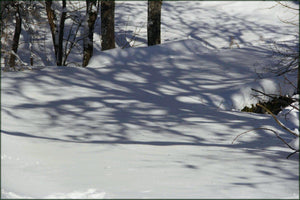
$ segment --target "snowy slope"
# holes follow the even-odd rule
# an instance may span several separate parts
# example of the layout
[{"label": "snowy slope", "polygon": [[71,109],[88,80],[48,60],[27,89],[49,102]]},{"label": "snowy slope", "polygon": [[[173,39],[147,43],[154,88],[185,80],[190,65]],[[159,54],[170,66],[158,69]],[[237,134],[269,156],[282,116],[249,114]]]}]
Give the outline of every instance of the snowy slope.
[{"label": "snowy slope", "polygon": [[[293,95],[294,90],[284,79],[266,75],[264,79],[259,78],[260,73],[267,73],[262,68],[272,64],[272,41],[295,41],[299,34],[299,27],[283,23],[279,19],[290,19],[294,17],[293,13],[280,6],[269,9],[275,2],[239,2],[167,1],[162,4],[162,45],[146,48],[146,19],[147,1],[124,2],[116,1],[116,34],[118,38],[126,37],[129,42],[132,34],[137,34],[134,46],[145,46],[140,48],[117,49],[101,52],[99,36],[95,33],[95,53],[87,68],[63,67],[48,66],[42,69],[13,73],[1,73],[1,198],[223,198],[299,198],[299,158],[298,154],[286,159],[291,152],[273,133],[265,130],[256,130],[239,137],[233,145],[232,142],[239,133],[262,126],[275,130],[288,142],[295,143],[294,137],[281,129],[270,116],[250,113],[243,113],[239,111],[242,107],[258,102],[253,98],[251,88],[258,89],[269,93]],[[289,107],[278,115],[281,121],[294,131],[299,129],[299,113]],[[50,42],[47,50],[39,53],[51,56],[52,47]],[[70,59],[81,60],[77,55],[70,55]],[[96,32],[100,30],[98,21],[96,25]],[[290,80],[295,82],[295,77],[291,76]]]},{"label": "snowy slope", "polygon": [[[232,111],[239,108],[234,101],[239,98],[249,103],[251,99],[245,97],[241,89],[246,84],[252,84],[257,87],[263,86],[263,80],[255,82],[256,74],[253,67],[254,62],[265,59],[268,51],[251,47],[239,49],[214,51],[206,49],[194,40],[185,40],[148,48],[139,48],[123,50],[118,49],[107,51],[95,56],[87,69],[66,67],[50,67],[35,71],[2,74],[2,180],[2,196],[9,198],[26,197],[39,198],[202,198],[298,198],[298,156],[293,156],[289,160],[285,158],[291,151],[272,134],[263,130],[255,131],[239,138],[235,144],[230,144],[238,134],[250,129],[264,126],[277,130],[288,142],[294,138],[280,130],[270,116]],[[269,80],[267,88],[274,91],[278,88],[275,81]]]}]

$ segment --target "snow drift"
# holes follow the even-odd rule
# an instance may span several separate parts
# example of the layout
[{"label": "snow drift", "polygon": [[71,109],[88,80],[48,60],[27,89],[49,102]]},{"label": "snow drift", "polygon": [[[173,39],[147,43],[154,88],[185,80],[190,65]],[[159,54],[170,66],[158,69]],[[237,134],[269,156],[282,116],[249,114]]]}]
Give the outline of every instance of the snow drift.
[{"label": "snow drift", "polygon": [[244,92],[245,83],[258,87],[266,87],[271,91],[276,91],[278,82],[270,79],[264,86],[264,80],[258,80],[253,62],[268,62],[268,50],[250,47],[238,49],[213,51],[205,48],[193,40],[185,40],[148,48],[119,49],[103,52],[93,57],[88,68],[58,67],[48,67],[41,70],[2,74],[2,156],[2,198],[184,198],[298,198],[298,157],[284,158],[292,151],[287,148],[271,133],[259,130],[242,137],[235,144],[231,144],[232,140],[243,131],[263,126],[277,130],[288,141],[294,140],[290,135],[280,130],[270,116],[232,111],[252,101]]}]

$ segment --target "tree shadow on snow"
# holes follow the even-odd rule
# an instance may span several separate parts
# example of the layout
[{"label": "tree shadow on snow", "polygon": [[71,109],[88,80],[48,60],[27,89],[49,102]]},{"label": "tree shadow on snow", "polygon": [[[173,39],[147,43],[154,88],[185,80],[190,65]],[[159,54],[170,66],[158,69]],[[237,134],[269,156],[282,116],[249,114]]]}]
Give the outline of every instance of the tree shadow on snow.
[{"label": "tree shadow on snow", "polygon": [[[4,120],[1,132],[8,135],[45,140],[55,142],[65,142],[77,144],[110,145],[141,145],[166,147],[171,146],[188,146],[220,149],[220,151],[241,150],[247,154],[265,159],[281,162],[289,154],[289,150],[266,150],[274,147],[285,146],[271,133],[261,130],[242,136],[235,145],[230,142],[242,131],[266,125],[275,129],[279,128],[270,116],[222,110],[214,103],[213,95],[217,99],[223,96],[231,97],[235,90],[230,90],[234,85],[232,72],[236,71],[240,76],[240,81],[251,79],[252,69],[247,66],[241,69],[241,64],[245,61],[238,59],[245,53],[243,50],[237,51],[235,56],[231,57],[231,63],[226,62],[227,56],[217,55],[213,52],[203,53],[193,45],[193,41],[188,40],[168,45],[149,48],[129,49],[125,51],[113,50],[109,52],[102,52],[93,62],[99,62],[99,67],[81,68],[59,67],[47,68],[37,71],[18,73],[5,73],[2,77],[2,83],[7,81],[11,83],[2,85],[2,116]],[[278,169],[286,175],[288,179],[297,180],[299,178],[278,165]],[[264,49],[252,50],[248,57],[259,55],[267,54]],[[191,163],[184,163],[183,167],[192,170],[201,170]],[[18,97],[12,105],[4,99]],[[8,127],[6,119],[17,126]],[[293,139],[287,134],[281,134],[287,140]],[[189,53],[182,55],[182,48],[186,48]],[[293,156],[290,161],[298,160],[297,156]],[[256,163],[268,167],[275,167],[262,163]],[[219,69],[228,69],[228,74]],[[267,175],[261,170],[260,174]],[[258,166],[259,171],[263,166]],[[212,156],[208,159],[216,159]],[[180,50],[176,49],[177,44]]]},{"label": "tree shadow on snow", "polygon": [[[270,26],[260,26],[253,21],[250,26],[248,20],[222,15],[221,11],[217,11],[216,18],[222,17],[226,20],[236,20],[236,27],[228,24],[220,27],[212,27],[208,24],[194,28],[183,19],[181,15],[172,16],[179,18],[179,22],[189,27],[191,37],[201,42],[204,46],[193,44],[196,40],[182,41],[170,47],[160,46],[149,48],[129,49],[122,51],[116,49],[101,53],[93,58],[94,65],[89,68],[74,68],[62,67],[46,68],[39,71],[14,74],[6,73],[2,75],[2,84],[7,81],[11,83],[2,85],[2,134],[58,142],[65,142],[78,144],[109,145],[144,145],[162,147],[173,146],[214,147],[222,150],[241,150],[247,154],[270,160],[281,162],[289,154],[289,150],[269,150],[266,154],[264,150],[284,145],[271,133],[261,130],[240,137],[237,143],[231,144],[232,140],[241,132],[266,125],[275,129],[279,128],[270,116],[221,110],[222,98],[227,99],[233,95],[239,82],[254,79],[252,67],[244,64],[256,62],[255,56],[269,55],[270,51],[260,48],[252,49],[239,49],[234,57],[214,53],[204,47],[215,48],[212,44],[199,37],[199,33],[209,30],[215,30],[215,37],[220,37],[224,40],[233,35],[239,42],[244,43],[241,33],[246,29],[254,33],[258,30],[275,32],[281,35],[280,30]],[[298,181],[298,177],[278,165],[278,170],[285,174],[287,179]],[[261,175],[268,176],[275,176],[259,169],[260,167],[272,167],[263,162],[256,164]],[[183,167],[192,170],[201,170],[198,166],[191,163],[183,163]],[[12,106],[5,98],[19,97]],[[282,136],[288,141],[292,139],[289,135],[281,132]],[[39,91],[37,97],[31,92],[30,87]],[[162,24],[170,29],[175,24]],[[289,161],[294,161],[299,159],[297,155]],[[8,126],[7,120],[16,127]],[[240,185],[245,183],[236,182],[232,185]],[[248,187],[255,187],[255,184],[249,183]],[[174,6],[166,9],[180,9]],[[225,108],[230,109],[230,105],[226,104]],[[249,58],[244,56],[248,53]],[[239,78],[234,77],[238,74]]]},{"label": "tree shadow on snow", "polygon": [[[222,60],[225,57],[216,57],[212,54],[199,55],[199,49],[192,49],[189,41],[180,42],[191,53],[183,56],[173,47],[153,47],[150,55],[148,47],[137,50],[120,51],[116,50],[112,53],[101,53],[99,62],[111,60],[115,64],[103,64],[98,68],[56,68],[57,72],[45,69],[37,72],[31,72],[14,77],[14,82],[9,87],[2,90],[3,100],[2,110],[4,115],[10,115],[16,122],[25,120],[38,130],[33,133],[22,133],[22,131],[10,131],[3,129],[2,133],[7,134],[53,140],[86,143],[111,144],[140,144],[165,146],[169,145],[220,146],[234,148],[264,148],[281,145],[275,136],[270,134],[259,134],[255,140],[243,143],[243,138],[235,145],[228,144],[240,131],[259,127],[265,124],[276,127],[270,117],[260,115],[226,111],[218,109],[211,94],[215,94],[216,98],[232,94],[229,85],[234,84],[232,74],[222,72],[219,68],[239,69],[243,61],[235,60],[229,64]],[[5,106],[5,95],[13,95],[23,97],[27,102],[20,102],[10,108]],[[22,87],[27,84],[41,89],[41,93],[46,98],[38,100]],[[246,65],[240,81],[250,78],[251,69]],[[210,134],[219,138],[220,144],[211,144],[207,136],[202,134]],[[17,113],[22,111],[34,113],[26,117],[22,117]],[[42,115],[46,115],[45,119],[38,118]],[[211,78],[206,74],[215,74]],[[52,129],[54,133],[50,135],[44,135],[50,133]],[[228,87],[218,87],[226,84]],[[36,115],[36,119],[29,118]],[[263,50],[257,49],[260,54]],[[59,130],[69,129],[66,131],[58,131]],[[202,73],[207,76],[201,77]],[[45,127],[49,131],[44,131]]]}]

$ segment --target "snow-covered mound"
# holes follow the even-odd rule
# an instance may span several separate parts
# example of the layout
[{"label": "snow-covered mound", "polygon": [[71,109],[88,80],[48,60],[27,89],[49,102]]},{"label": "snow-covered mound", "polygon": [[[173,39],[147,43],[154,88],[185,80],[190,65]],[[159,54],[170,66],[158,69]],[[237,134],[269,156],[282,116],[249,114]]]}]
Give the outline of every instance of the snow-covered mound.
[{"label": "snow-covered mound", "polygon": [[[299,136],[299,95],[294,95],[293,98],[295,98],[296,102],[292,103],[291,105],[286,107],[279,113],[278,114],[279,120],[288,128],[294,133]],[[299,137],[297,137],[288,144],[296,150],[299,150]]]},{"label": "snow-covered mound", "polygon": [[299,95],[295,95],[292,97],[296,99],[294,100],[298,100],[298,101],[295,102],[290,105],[292,106],[285,107],[278,115],[283,123],[287,124],[287,128],[288,127],[293,131],[299,135],[299,112],[297,109],[297,108],[299,109],[299,99]]},{"label": "snow-covered mound", "polygon": [[259,49],[252,47],[214,51],[207,49],[195,40],[184,40],[148,48],[140,48],[123,50],[119,49],[102,52],[94,56],[87,68],[57,67],[48,67],[40,70],[17,73],[3,73],[1,78],[2,82],[1,160],[2,166],[1,176],[2,198],[298,198],[298,182],[299,178],[298,157],[285,158],[291,151],[271,133],[261,130],[254,131],[239,138],[233,145],[232,140],[241,132],[263,126],[274,129],[287,141],[292,141],[293,137],[281,130],[270,116],[232,111],[252,102],[251,95],[245,93],[245,84],[276,92],[278,82],[272,79],[260,80],[255,72],[255,62],[268,62],[270,52],[265,48]]},{"label": "snow-covered mound", "polygon": [[[253,93],[252,88],[270,94],[292,95],[296,90],[282,77],[276,78],[272,77],[260,79],[256,71],[262,71],[264,66],[271,65],[273,61],[271,49],[267,46],[259,46],[261,47],[250,46],[242,48],[232,49],[211,50],[202,45],[202,42],[191,39],[178,41],[150,47],[135,48],[123,50],[119,49],[94,53],[96,54],[91,60],[88,67],[102,71],[117,80],[123,81],[132,84],[140,83],[146,86],[147,89],[153,92],[174,95],[177,100],[199,103],[224,109],[235,109],[240,110],[246,106],[257,103],[258,99],[253,97]],[[289,80],[296,83],[296,76]],[[154,81],[159,82],[157,86],[150,83]]]}]

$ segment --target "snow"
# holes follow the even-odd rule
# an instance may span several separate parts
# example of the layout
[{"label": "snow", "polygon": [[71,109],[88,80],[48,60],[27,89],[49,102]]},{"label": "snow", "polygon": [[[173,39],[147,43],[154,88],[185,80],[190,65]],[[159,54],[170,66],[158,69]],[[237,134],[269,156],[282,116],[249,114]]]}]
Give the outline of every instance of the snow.
[{"label": "snow", "polygon": [[[163,44],[156,46],[109,50],[101,52],[96,44],[94,54],[87,68],[49,66],[30,71],[1,73],[1,198],[81,198],[85,199],[116,198],[293,198],[299,198],[299,153],[285,159],[292,151],[271,132],[261,129],[253,131],[241,136],[232,144],[237,135],[248,130],[264,127],[274,130],[291,145],[299,148],[299,139],[279,127],[270,115],[240,112],[243,107],[258,102],[253,96],[252,88],[274,94],[293,95],[294,89],[281,77],[275,77],[263,71],[262,67],[272,64],[272,50],[268,42],[259,40],[259,35],[263,34],[264,38],[279,40],[292,39],[288,35],[295,27],[277,21],[275,12],[266,8],[272,6],[275,2],[248,2],[248,8],[243,10],[245,3],[237,2],[163,2],[164,9],[173,14],[163,14]],[[299,111],[288,106],[278,116],[279,120],[296,133],[299,129]],[[118,7],[116,21],[120,20],[121,8],[127,10],[133,4],[138,5],[128,14],[146,15],[142,11],[147,2],[117,2]],[[232,35],[235,30],[241,37],[235,37],[240,47],[229,48],[228,37]],[[224,17],[207,20],[205,29],[195,22],[205,18],[209,19],[217,14]],[[288,75],[289,80],[296,84],[296,78],[292,75]],[[257,71],[268,74],[263,78],[259,78]],[[283,9],[276,7],[279,16],[284,13]],[[234,21],[237,29],[227,28]],[[176,21],[177,13],[181,13],[182,20]],[[222,24],[227,31],[215,28]]]}]

